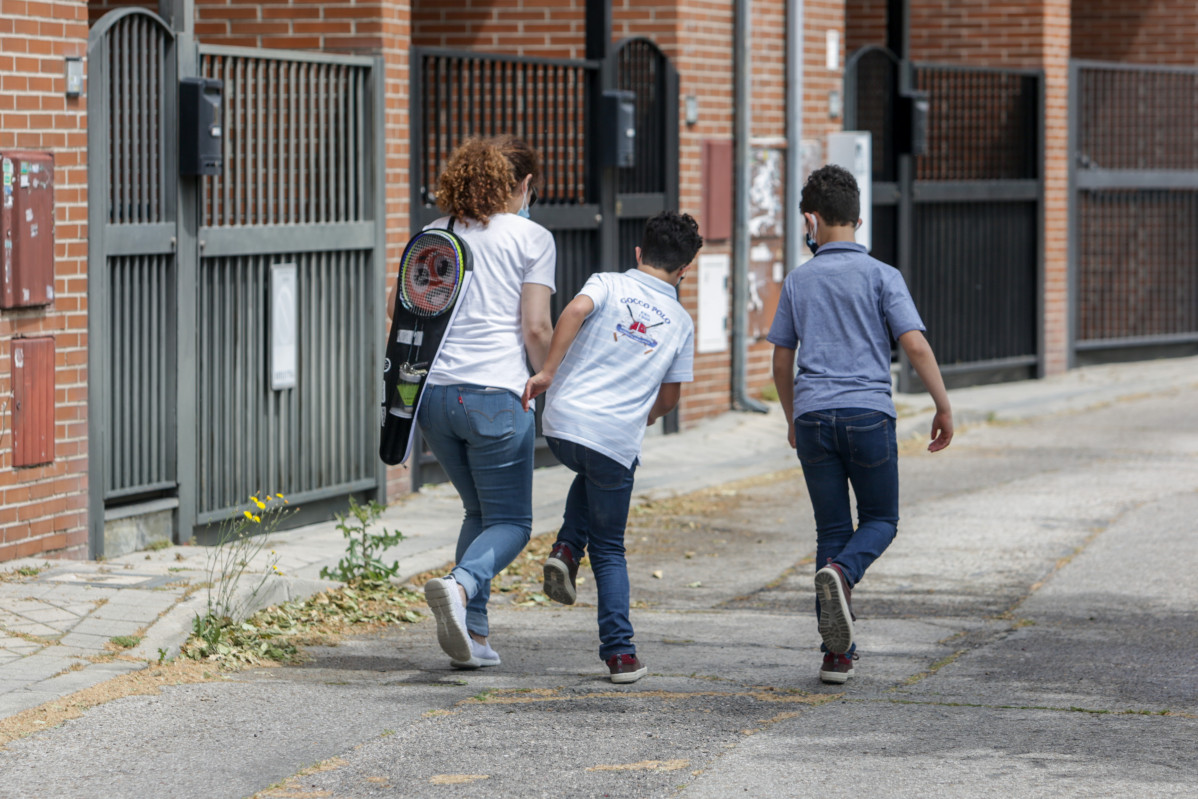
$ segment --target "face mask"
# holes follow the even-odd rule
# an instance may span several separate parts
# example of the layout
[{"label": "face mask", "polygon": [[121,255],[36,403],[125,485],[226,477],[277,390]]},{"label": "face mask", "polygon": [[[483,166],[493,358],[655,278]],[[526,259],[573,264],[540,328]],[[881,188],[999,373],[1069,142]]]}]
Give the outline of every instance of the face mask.
[{"label": "face mask", "polygon": [[805,234],[805,242],[813,256],[817,253],[819,246],[814,237],[814,232],[817,231],[818,222],[812,221],[813,230]]},{"label": "face mask", "polygon": [[523,192],[523,200],[521,208],[518,210],[517,215],[524,218],[530,218],[529,203],[528,191],[526,187]]}]

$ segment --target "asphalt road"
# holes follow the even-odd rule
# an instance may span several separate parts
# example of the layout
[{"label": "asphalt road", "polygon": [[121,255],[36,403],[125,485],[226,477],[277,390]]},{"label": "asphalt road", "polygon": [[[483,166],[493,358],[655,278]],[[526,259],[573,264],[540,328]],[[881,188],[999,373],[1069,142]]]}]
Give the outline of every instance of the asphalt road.
[{"label": "asphalt road", "polygon": [[797,471],[637,514],[629,534],[637,642],[651,675],[632,686],[611,686],[598,659],[591,580],[581,586],[579,607],[494,608],[491,637],[504,665],[479,672],[454,672],[438,649],[431,620],[317,650],[304,666],[253,670],[221,682],[168,688],[162,695],[115,700],[55,729],[10,744],[0,755],[0,797],[455,797],[667,797],[792,796],[847,797],[1192,797],[1198,795],[1198,535],[1198,406],[1191,392],[1176,392],[1059,417],[965,429],[945,453],[903,455],[901,534],[854,592],[861,660],[845,688],[820,685],[811,585],[814,534],[809,506]]}]

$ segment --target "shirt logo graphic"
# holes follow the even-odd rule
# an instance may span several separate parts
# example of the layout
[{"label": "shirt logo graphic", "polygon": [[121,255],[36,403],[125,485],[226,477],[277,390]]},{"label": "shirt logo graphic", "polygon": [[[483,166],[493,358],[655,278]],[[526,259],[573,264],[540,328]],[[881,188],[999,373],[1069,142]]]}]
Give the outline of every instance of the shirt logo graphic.
[{"label": "shirt logo graphic", "polygon": [[617,332],[613,333],[613,340],[618,341],[621,334],[635,342],[647,347],[643,354],[647,354],[657,347],[659,342],[652,337],[648,331],[652,328],[665,324],[665,321],[648,324],[651,318],[649,314],[642,311],[635,315],[630,305],[624,305],[631,319],[627,325],[618,323],[616,327]]}]

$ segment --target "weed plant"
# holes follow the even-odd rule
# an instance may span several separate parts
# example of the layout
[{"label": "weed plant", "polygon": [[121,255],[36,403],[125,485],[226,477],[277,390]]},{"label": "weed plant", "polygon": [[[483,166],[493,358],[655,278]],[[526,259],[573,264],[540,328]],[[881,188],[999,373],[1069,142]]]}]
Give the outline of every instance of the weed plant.
[{"label": "weed plant", "polygon": [[334,568],[322,567],[320,577],[352,584],[363,582],[381,582],[395,576],[399,569],[398,560],[388,565],[381,559],[381,553],[403,540],[405,536],[399,531],[391,532],[384,528],[379,533],[371,530],[384,510],[384,506],[373,501],[361,506],[351,495],[347,514],[337,514],[338,528],[347,542],[347,553]]}]

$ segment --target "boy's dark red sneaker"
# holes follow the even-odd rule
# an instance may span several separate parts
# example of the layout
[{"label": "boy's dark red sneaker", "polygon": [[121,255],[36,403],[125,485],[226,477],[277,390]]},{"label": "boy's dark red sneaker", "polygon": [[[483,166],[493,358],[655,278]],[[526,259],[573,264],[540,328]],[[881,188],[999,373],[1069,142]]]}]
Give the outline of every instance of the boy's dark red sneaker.
[{"label": "boy's dark red sneaker", "polygon": [[551,599],[562,604],[571,605],[576,601],[576,579],[578,568],[578,562],[568,544],[559,541],[555,543],[548,558],[543,565],[544,580],[543,585],[544,593]]},{"label": "boy's dark red sneaker", "polygon": [[820,605],[818,628],[827,650],[834,653],[846,653],[853,643],[853,616],[850,605],[851,592],[840,566],[831,562],[816,573],[814,581],[817,595]]},{"label": "boy's dark red sneaker", "polygon": [[611,683],[631,683],[637,681],[647,673],[647,669],[634,654],[620,654],[607,659],[606,663],[609,668]]},{"label": "boy's dark red sneaker", "polygon": [[853,661],[859,658],[857,653],[847,654],[839,654],[827,651],[824,655],[819,675],[822,682],[832,684],[843,684],[851,677],[853,669]]}]

